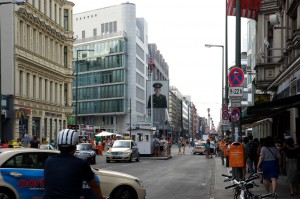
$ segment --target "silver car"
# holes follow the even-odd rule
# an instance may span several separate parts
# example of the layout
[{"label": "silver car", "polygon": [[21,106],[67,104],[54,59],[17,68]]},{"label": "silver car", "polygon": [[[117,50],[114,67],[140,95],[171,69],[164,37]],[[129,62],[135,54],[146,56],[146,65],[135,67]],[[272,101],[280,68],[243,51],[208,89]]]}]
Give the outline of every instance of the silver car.
[{"label": "silver car", "polygon": [[139,161],[139,152],[138,147],[135,141],[131,140],[115,140],[112,146],[113,147],[110,147],[106,154],[106,162],[108,163],[111,161],[125,161],[132,162],[132,160]]}]

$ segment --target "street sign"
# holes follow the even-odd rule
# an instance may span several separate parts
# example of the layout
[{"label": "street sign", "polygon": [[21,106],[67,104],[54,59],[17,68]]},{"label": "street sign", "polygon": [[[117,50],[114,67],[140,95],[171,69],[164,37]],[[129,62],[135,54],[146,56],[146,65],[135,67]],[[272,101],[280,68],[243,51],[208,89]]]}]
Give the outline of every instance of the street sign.
[{"label": "street sign", "polygon": [[231,97],[243,97],[243,87],[229,87],[228,92],[228,96]]},{"label": "street sign", "polygon": [[244,80],[244,73],[242,69],[237,67],[234,67],[229,73],[228,78],[229,84],[232,86],[237,87],[241,86]]},{"label": "street sign", "polygon": [[223,120],[229,120],[229,114],[227,110],[223,110],[222,116]]},{"label": "street sign", "polygon": [[228,109],[228,105],[229,104],[225,103],[223,105],[223,111],[227,111]]},{"label": "street sign", "polygon": [[231,107],[241,107],[241,103],[242,99],[240,98],[230,98]]},{"label": "street sign", "polygon": [[236,122],[238,122],[240,119],[240,112],[239,108],[236,107],[232,109],[231,114],[231,121]]}]

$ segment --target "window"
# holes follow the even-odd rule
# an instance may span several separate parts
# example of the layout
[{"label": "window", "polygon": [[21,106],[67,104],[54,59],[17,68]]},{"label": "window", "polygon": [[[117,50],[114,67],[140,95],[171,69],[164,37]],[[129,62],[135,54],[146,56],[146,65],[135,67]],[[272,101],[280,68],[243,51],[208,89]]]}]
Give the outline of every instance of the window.
[{"label": "window", "polygon": [[39,81],[39,99],[42,100],[42,79],[40,76]]},{"label": "window", "polygon": [[26,94],[27,98],[30,98],[31,97],[30,92],[30,85],[31,87],[30,80],[30,73],[27,73],[27,75],[26,79],[27,83],[26,82],[27,87],[26,91],[27,93]]},{"label": "window", "polygon": [[57,24],[57,6],[58,5],[54,4],[54,20]]},{"label": "window", "polygon": [[61,18],[62,14],[62,10],[63,9],[59,8],[59,22],[58,22],[60,26],[62,22],[61,20],[62,16]]},{"label": "window", "polygon": [[64,30],[68,31],[69,30],[68,25],[68,10],[66,9],[64,9]]},{"label": "window", "polygon": [[143,140],[143,134],[141,133],[137,133],[137,140],[135,141],[140,142],[144,141]]},{"label": "window", "polygon": [[82,31],[82,39],[85,39],[85,31]]},{"label": "window", "polygon": [[95,27],[93,30],[93,36],[96,37],[97,35],[97,29]]},{"label": "window", "polygon": [[49,9],[50,7],[50,19],[52,19],[52,0],[50,0]]},{"label": "window", "polygon": [[44,0],[44,14],[47,15],[47,4],[48,0]]},{"label": "window", "polygon": [[67,46],[64,46],[64,67],[67,68],[68,62],[68,54],[67,49],[68,51]]},{"label": "window", "polygon": [[19,85],[19,89],[20,95],[22,98],[23,94],[23,86],[22,88],[23,84],[23,71],[20,71],[19,75],[20,75],[19,79],[20,77]]},{"label": "window", "polygon": [[37,79],[35,74],[34,76],[33,74],[33,98],[36,99],[37,98],[36,91],[36,86],[37,84],[36,79]]}]

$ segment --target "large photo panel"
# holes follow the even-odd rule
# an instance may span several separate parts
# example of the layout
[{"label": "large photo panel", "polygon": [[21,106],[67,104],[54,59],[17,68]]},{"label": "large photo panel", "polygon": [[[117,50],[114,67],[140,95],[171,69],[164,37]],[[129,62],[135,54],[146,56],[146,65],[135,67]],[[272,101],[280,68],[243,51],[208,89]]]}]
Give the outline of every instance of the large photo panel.
[{"label": "large photo panel", "polygon": [[[168,108],[169,98],[169,81],[149,81],[151,80],[147,81],[147,108],[149,109],[153,106],[154,109],[159,108]],[[152,99],[152,103],[151,100],[151,98]],[[152,98],[151,97],[152,95]]]}]

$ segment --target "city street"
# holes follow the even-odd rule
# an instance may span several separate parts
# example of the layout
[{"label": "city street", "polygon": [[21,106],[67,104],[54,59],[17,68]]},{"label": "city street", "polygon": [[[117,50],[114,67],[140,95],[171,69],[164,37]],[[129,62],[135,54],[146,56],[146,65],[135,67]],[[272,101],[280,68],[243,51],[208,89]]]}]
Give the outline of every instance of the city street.
[{"label": "city street", "polygon": [[173,144],[172,151],[172,158],[165,160],[159,160],[146,157],[141,157],[140,162],[134,162],[130,163],[124,162],[118,162],[106,163],[105,158],[105,154],[97,156],[97,164],[91,166],[103,169],[118,171],[133,175],[142,180],[147,192],[147,199],[152,199],[167,198],[171,199],[188,198],[210,198],[210,192],[212,184],[212,174],[213,160],[205,158],[205,155],[191,155],[191,149],[186,146],[186,155],[177,155],[177,146]]}]

